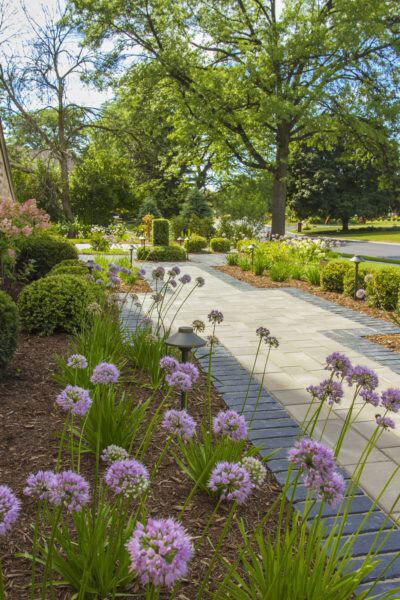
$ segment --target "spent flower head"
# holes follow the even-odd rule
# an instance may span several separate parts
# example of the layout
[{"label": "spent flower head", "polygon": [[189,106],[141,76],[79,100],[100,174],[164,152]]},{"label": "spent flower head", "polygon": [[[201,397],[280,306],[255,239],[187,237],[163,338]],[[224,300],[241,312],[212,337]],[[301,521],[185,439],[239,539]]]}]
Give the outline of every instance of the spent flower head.
[{"label": "spent flower head", "polygon": [[172,519],[157,519],[149,518],[145,526],[139,523],[136,527],[130,540],[127,544],[127,548],[131,561],[131,570],[137,574],[144,585],[151,583],[157,586],[163,586],[170,587],[187,574],[188,563],[193,553],[193,547],[189,536],[181,524]]},{"label": "spent flower head", "polygon": [[224,435],[236,441],[242,440],[246,438],[248,433],[248,429],[245,417],[232,410],[227,410],[225,411],[221,411],[213,418],[213,429],[214,433]]},{"label": "spent flower head", "polygon": [[279,346],[279,342],[277,338],[273,336],[267,336],[263,338],[265,343],[271,347],[278,348]]},{"label": "spent flower head", "polygon": [[94,368],[93,373],[90,380],[94,384],[102,384],[117,383],[119,378],[120,373],[118,369],[115,365],[109,363],[103,362],[98,365]]},{"label": "spent flower head", "polygon": [[356,292],[355,297],[360,300],[364,300],[366,296],[366,292],[363,288],[359,288]]},{"label": "spent flower head", "polygon": [[205,328],[205,323],[201,320],[197,319],[192,322],[192,325],[193,329],[196,333],[200,333],[204,332]]},{"label": "spent flower head", "polygon": [[85,356],[78,354],[72,354],[67,360],[67,365],[70,367],[74,368],[83,369],[87,368],[88,364],[88,362]]},{"label": "spent flower head", "polygon": [[208,483],[208,488],[212,491],[218,493],[223,500],[232,501],[237,501],[238,505],[244,503],[249,496],[253,488],[249,473],[245,468],[238,463],[226,462],[218,462],[211,473],[210,479]]},{"label": "spent flower head", "polygon": [[190,416],[186,410],[176,410],[172,409],[167,411],[166,410],[161,426],[167,430],[172,435],[181,437],[185,442],[194,435],[196,427],[196,421]]},{"label": "spent flower head", "polygon": [[92,401],[88,391],[78,386],[67,385],[58,395],[56,399],[56,404],[66,411],[71,411],[72,414],[80,416],[85,416],[91,407]]},{"label": "spent flower head", "polygon": [[215,324],[219,324],[223,322],[224,318],[224,317],[221,311],[214,309],[213,308],[208,315],[208,319],[211,323]]},{"label": "spent flower head", "polygon": [[145,466],[137,460],[131,459],[115,460],[108,468],[105,475],[105,481],[112,491],[117,495],[122,494],[127,497],[131,497],[135,498],[143,494],[149,486],[149,475]]},{"label": "spent flower head", "polygon": [[256,335],[262,339],[267,337],[270,335],[270,331],[268,328],[261,326],[259,327],[258,327],[256,331]]},{"label": "spent flower head", "polygon": [[20,502],[19,500],[7,485],[0,485],[0,536],[5,535],[16,521],[20,512]]},{"label": "spent flower head", "polygon": [[251,481],[254,486],[257,487],[261,486],[265,480],[267,471],[261,460],[257,459],[257,457],[249,456],[242,459],[239,464],[246,469],[250,476]]},{"label": "spent flower head", "polygon": [[104,449],[101,455],[101,458],[104,462],[109,463],[126,459],[129,457],[128,452],[123,448],[117,445],[111,444]]},{"label": "spent flower head", "polygon": [[197,287],[203,287],[205,284],[205,279],[203,277],[199,276],[198,275],[195,280]]}]

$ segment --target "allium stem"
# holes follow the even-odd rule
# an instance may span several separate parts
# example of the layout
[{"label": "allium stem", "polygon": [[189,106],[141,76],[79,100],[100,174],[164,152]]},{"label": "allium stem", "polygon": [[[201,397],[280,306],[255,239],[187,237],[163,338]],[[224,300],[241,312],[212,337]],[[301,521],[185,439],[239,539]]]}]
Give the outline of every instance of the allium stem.
[{"label": "allium stem", "polygon": [[69,411],[65,419],[64,424],[63,431],[60,440],[55,471],[57,472],[61,467],[62,453],[63,447],[64,445],[65,437],[70,418],[71,418],[71,411]]},{"label": "allium stem", "polygon": [[86,425],[88,418],[90,410],[89,410],[86,415],[81,429],[79,442],[78,451],[78,460],[77,471],[79,475],[80,473],[81,450],[83,437],[83,436]]},{"label": "allium stem", "polygon": [[[251,429],[254,419],[260,400],[263,388],[266,371],[270,353],[271,349],[271,346],[269,346],[267,356],[265,361],[264,366],[263,372],[259,388],[259,390],[255,406],[252,412],[251,418],[250,421],[250,429]],[[244,410],[244,405],[243,408]]]},{"label": "allium stem", "polygon": [[247,403],[250,387],[253,375],[254,374],[257,361],[262,341],[262,337],[260,337],[257,349],[255,358],[253,363],[251,372],[250,374],[246,392],[242,407],[240,413],[241,415],[244,411],[245,407]]},{"label": "allium stem", "polygon": [[150,477],[150,481],[153,481],[154,478],[157,473],[170,446],[172,441],[172,437],[168,435],[168,438],[161,453],[156,463],[151,472]]},{"label": "allium stem", "polygon": [[146,452],[152,436],[154,428],[156,424],[160,413],[167,402],[171,394],[172,388],[169,388],[167,393],[157,408],[147,428],[146,433],[135,456],[138,460],[138,456],[139,457],[143,458]]},{"label": "allium stem", "polygon": [[47,582],[49,572],[52,562],[52,555],[56,533],[60,518],[63,507],[63,502],[61,502],[60,506],[59,506],[54,519],[52,527],[50,540],[47,552],[47,556],[44,571],[43,579],[41,596],[41,600],[46,600]]},{"label": "allium stem", "polygon": [[0,559],[0,600],[6,600],[4,586],[4,582],[3,573],[1,561]]},{"label": "allium stem", "polygon": [[351,419],[354,407],[355,402],[361,388],[361,385],[357,385],[355,391],[349,410],[347,414],[339,435],[338,441],[336,443],[334,457],[336,461],[338,457],[343,444],[345,437],[351,423]]},{"label": "allium stem", "polygon": [[42,503],[43,502],[39,501],[35,516],[33,537],[32,554],[32,564],[31,587],[31,599],[35,600],[36,580],[36,564],[38,535],[40,522],[40,518],[42,510]]},{"label": "allium stem", "polygon": [[208,412],[209,424],[210,432],[212,429],[212,416],[211,393],[211,387],[212,365],[212,358],[213,348],[214,344],[213,341],[215,334],[216,324],[214,321],[213,331],[211,339],[209,357],[208,363],[207,384],[207,394]]}]

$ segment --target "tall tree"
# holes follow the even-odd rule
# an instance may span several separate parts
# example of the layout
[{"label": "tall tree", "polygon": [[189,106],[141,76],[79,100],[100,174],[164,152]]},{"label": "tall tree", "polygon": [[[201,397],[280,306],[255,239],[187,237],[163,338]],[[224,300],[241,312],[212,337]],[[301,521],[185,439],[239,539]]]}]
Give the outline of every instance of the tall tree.
[{"label": "tall tree", "polygon": [[66,21],[66,9],[57,3],[54,13],[43,7],[44,24],[37,23],[26,9],[25,14],[32,38],[25,44],[22,53],[4,52],[0,65],[0,89],[5,97],[8,117],[12,120],[17,116],[19,120],[19,125],[30,139],[32,145],[43,153],[50,154],[59,164],[61,176],[62,204],[65,218],[72,221],[73,217],[70,201],[69,181],[71,160],[76,155],[83,132],[89,125],[94,113],[92,108],[85,106],[78,106],[70,100],[68,95],[70,84],[73,79],[84,75],[89,66],[93,64],[95,57],[93,53],[79,45],[79,36],[75,27]]},{"label": "tall tree", "polygon": [[156,61],[180,91],[183,104],[194,128],[210,137],[221,161],[235,160],[248,167],[269,171],[273,176],[272,211],[272,232],[284,233],[289,153],[293,143],[310,139],[322,132],[334,136],[333,116],[369,137],[379,138],[383,126],[396,121],[398,114],[400,11],[398,0],[285,0],[282,14],[278,13],[276,0],[137,0],[128,7],[119,0],[70,0],[81,21],[88,42],[98,46],[104,38],[114,39],[116,52],[125,57],[131,52],[136,61]]}]

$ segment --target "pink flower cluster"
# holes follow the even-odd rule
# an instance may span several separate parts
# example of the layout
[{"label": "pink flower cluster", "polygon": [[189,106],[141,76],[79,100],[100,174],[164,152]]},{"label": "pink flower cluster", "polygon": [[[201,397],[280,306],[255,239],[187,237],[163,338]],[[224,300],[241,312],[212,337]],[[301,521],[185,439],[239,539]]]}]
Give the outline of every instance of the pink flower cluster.
[{"label": "pink flower cluster", "polygon": [[50,221],[49,215],[37,207],[36,200],[31,199],[21,204],[10,200],[4,199],[0,201],[0,231],[8,238],[16,237],[21,235],[27,237],[31,235],[34,229],[44,229],[50,226]]},{"label": "pink flower cluster", "polygon": [[217,434],[225,435],[236,441],[242,440],[246,438],[248,433],[248,429],[245,417],[232,410],[227,410],[225,411],[220,411],[213,420],[213,431]]},{"label": "pink flower cluster", "polygon": [[160,367],[166,371],[167,371],[166,381],[169,386],[185,392],[190,390],[199,377],[199,372],[196,366],[190,362],[184,363],[180,363],[172,357],[167,356],[160,359]]},{"label": "pink flower cluster", "polygon": [[79,474],[69,470],[59,473],[55,473],[51,471],[40,471],[35,474],[30,474],[27,480],[27,485],[24,489],[24,494],[42,500],[47,500],[51,503],[56,505],[65,507],[69,513],[79,512],[89,501],[90,497],[88,482]]},{"label": "pink flower cluster", "polygon": [[179,410],[169,409],[165,414],[161,426],[167,430],[172,435],[181,437],[185,442],[194,435],[196,427],[196,421],[184,410],[177,411]]},{"label": "pink flower cluster", "polygon": [[254,487],[249,474],[246,468],[237,463],[227,462],[218,462],[211,473],[210,479],[207,487],[212,491],[218,493],[223,500],[232,501],[236,500],[238,504],[243,504],[247,499]]}]

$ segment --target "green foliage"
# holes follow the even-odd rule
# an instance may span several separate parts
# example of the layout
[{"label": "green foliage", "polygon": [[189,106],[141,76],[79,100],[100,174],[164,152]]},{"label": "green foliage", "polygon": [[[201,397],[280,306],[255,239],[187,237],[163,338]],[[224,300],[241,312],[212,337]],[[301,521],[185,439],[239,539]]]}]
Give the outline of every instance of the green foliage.
[{"label": "green foliage", "polygon": [[[344,282],[343,291],[345,295],[350,296],[354,296],[355,286],[355,268],[347,271],[344,277]],[[359,265],[358,284],[358,288],[365,288],[366,284],[363,278],[368,274],[376,273],[376,269],[372,269],[362,264],[363,265]]]},{"label": "green foliage", "polygon": [[66,274],[81,276],[84,276],[88,274],[88,268],[81,263],[76,265],[70,264],[72,265],[59,264],[52,268],[51,272],[47,276]]},{"label": "green foliage", "polygon": [[215,233],[215,229],[213,225],[213,217],[207,217],[201,218],[196,215],[192,215],[188,221],[180,215],[171,218],[171,225],[174,239],[180,237],[184,237],[190,233],[195,233],[208,239]]},{"label": "green foliage", "polygon": [[261,171],[248,174],[242,174],[229,177],[212,197],[212,202],[214,207],[220,216],[226,215],[230,215],[231,221],[240,220],[247,220],[250,226],[257,227],[265,221],[267,214],[271,210],[272,190],[273,179],[271,173]]},{"label": "green foliage", "polygon": [[286,281],[292,277],[292,265],[285,261],[274,261],[270,267],[269,271],[269,275],[272,281],[281,282]]},{"label": "green foliage", "polygon": [[255,238],[251,239],[248,238],[244,239],[237,240],[236,247],[239,252],[245,250],[248,245],[253,244],[257,245],[259,243],[258,242]]},{"label": "green foliage", "polygon": [[195,215],[201,218],[209,217],[212,215],[212,211],[209,205],[205,199],[204,195],[201,191],[197,189],[193,189],[188,193],[180,213],[181,217],[188,223],[192,216]]},{"label": "green foliage", "polygon": [[20,251],[17,262],[17,270],[23,270],[32,260],[35,268],[30,279],[37,279],[45,275],[57,264],[66,259],[72,259],[77,260],[78,254],[75,246],[65,240],[55,238],[45,234],[33,235],[22,240],[20,246]]},{"label": "green foliage", "polygon": [[55,269],[56,267],[67,266],[83,266],[83,262],[79,259],[67,259],[63,260],[58,263],[52,268]]},{"label": "green foliage", "polygon": [[213,252],[220,253],[225,253],[229,252],[231,247],[231,242],[227,239],[222,237],[220,238],[215,237],[217,238],[212,238],[210,241],[210,246]]},{"label": "green foliage", "polygon": [[184,242],[184,246],[189,253],[199,253],[206,249],[208,244],[206,238],[203,237],[196,234],[191,234],[189,240]]},{"label": "green foliage", "polygon": [[160,362],[161,358],[169,354],[169,350],[165,343],[164,337],[159,337],[155,340],[149,338],[149,333],[151,332],[151,328],[144,326],[142,327],[137,327],[132,333],[126,344],[126,351],[127,355],[134,365],[148,374],[153,389],[158,389],[163,381],[163,372],[160,367]]},{"label": "green foliage", "polygon": [[168,246],[156,246],[152,248],[144,248],[142,247],[137,249],[137,256],[138,260],[144,260],[157,262],[158,261],[182,261],[187,260],[186,252],[184,248],[176,245],[172,245]]},{"label": "green foliage", "polygon": [[59,170],[52,164],[47,161],[38,160],[33,163],[28,157],[23,161],[24,170],[12,168],[12,177],[15,193],[18,201],[22,203],[29,199],[34,198],[37,202],[38,207],[44,209],[49,215],[53,222],[61,220],[63,216],[61,200],[61,179]]},{"label": "green foliage", "polygon": [[243,254],[239,254],[238,261],[237,259],[237,264],[243,272],[252,270],[251,269],[251,264],[250,259],[247,255]]},{"label": "green foliage", "polygon": [[18,324],[18,313],[16,305],[8,294],[0,290],[0,375],[10,362],[17,346]]},{"label": "green foliage", "polygon": [[237,252],[232,252],[228,254],[227,253],[226,260],[228,265],[231,266],[238,266],[239,257],[240,257],[239,253]]},{"label": "green foliage", "polygon": [[320,286],[321,274],[321,270],[318,264],[309,264],[304,267],[302,273],[302,279],[307,282],[311,284],[311,285]]},{"label": "green foliage", "polygon": [[297,262],[293,262],[290,266],[291,272],[291,278],[297,280],[302,280],[303,274],[303,266],[301,263]]},{"label": "green foliage", "polygon": [[145,199],[142,204],[138,213],[138,216],[141,221],[145,215],[152,215],[152,217],[157,218],[161,218],[161,213],[159,209],[154,200],[150,199]]},{"label": "green foliage", "polygon": [[343,261],[330,261],[321,269],[321,286],[323,290],[332,292],[343,293],[344,285],[344,278],[347,272],[354,271],[354,267],[351,263]]},{"label": "green foliage", "polygon": [[70,333],[77,331],[90,319],[90,315],[87,311],[87,307],[90,302],[97,300],[92,285],[83,278],[72,275],[56,275],[43,278],[30,284],[23,289],[18,299],[18,306],[22,328],[31,333],[37,333],[41,335],[51,335],[56,331],[64,331]]},{"label": "green foliage", "polygon": [[221,216],[217,231],[217,236],[224,236],[228,239],[235,243],[238,243],[245,238],[252,239],[256,233],[254,226],[247,222],[243,222],[237,223],[232,222],[232,218],[230,214]]},{"label": "green foliage", "polygon": [[154,246],[169,246],[169,221],[166,219],[153,219],[152,224],[152,237]]},{"label": "green foliage", "polygon": [[382,309],[392,311],[397,308],[400,283],[400,269],[394,268],[383,268],[375,271],[374,272],[373,278],[367,283],[366,290],[368,302],[371,305]]},{"label": "green foliage", "polygon": [[269,269],[271,263],[269,258],[264,252],[260,251],[255,251],[254,255],[253,270],[254,274],[258,276],[262,276],[265,270]]},{"label": "green foliage", "polygon": [[110,240],[106,236],[103,232],[99,231],[94,231],[90,237],[90,243],[92,249],[99,252],[106,251],[110,250],[111,246]]}]

